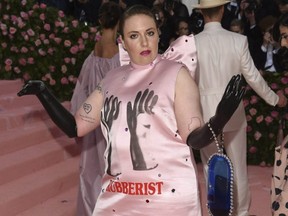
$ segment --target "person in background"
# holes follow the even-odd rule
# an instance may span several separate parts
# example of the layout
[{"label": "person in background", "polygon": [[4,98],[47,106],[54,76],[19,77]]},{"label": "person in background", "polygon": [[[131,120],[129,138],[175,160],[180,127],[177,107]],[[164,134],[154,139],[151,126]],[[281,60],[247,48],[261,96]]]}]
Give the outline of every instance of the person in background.
[{"label": "person in background", "polygon": [[230,26],[229,30],[233,32],[238,33],[243,35],[244,33],[244,25],[242,21],[238,19],[233,19],[230,24]]},{"label": "person in background", "polygon": [[278,19],[273,28],[273,36],[274,40],[278,41],[281,47],[278,51],[277,54],[278,58],[278,62],[283,72],[288,73],[288,12],[286,13],[285,13]]},{"label": "person in background", "polygon": [[288,13],[288,0],[275,0],[276,3],[281,14],[285,14]]},{"label": "person in background", "polygon": [[174,29],[174,33],[170,40],[170,45],[171,43],[171,42],[175,41],[178,37],[185,35],[187,36],[191,34],[191,32],[188,20],[184,18],[180,19],[175,20],[174,28],[172,29]]},{"label": "person in background", "polygon": [[[224,5],[231,1],[226,0],[200,0],[200,4],[193,7],[201,9],[205,23],[204,30],[195,36],[198,61],[198,65],[195,76],[199,89],[204,121],[208,121],[210,117],[215,111],[225,88],[231,76],[236,73],[241,73],[247,82],[254,91],[269,104],[273,106],[286,106],[287,100],[283,94],[278,95],[271,90],[255,66],[251,57],[248,47],[247,37],[243,35],[226,30],[221,26],[221,22],[224,11]],[[249,216],[250,194],[248,185],[247,166],[246,159],[247,155],[246,126],[247,125],[245,111],[242,102],[239,107],[224,128],[224,145],[227,155],[231,159],[234,169],[235,186],[234,193],[234,205],[235,215],[240,216]],[[217,153],[217,149],[215,144],[211,144],[201,149],[200,153],[203,165],[205,177],[207,178],[207,162],[212,154]]]},{"label": "person in background", "polygon": [[[175,43],[175,47],[171,47],[166,55],[158,55],[158,43],[159,37],[157,23],[154,15],[149,8],[141,5],[135,5],[125,11],[119,23],[119,29],[123,47],[127,52],[130,58],[129,63],[108,72],[96,89],[86,100],[74,116],[61,105],[45,86],[42,81],[32,80],[25,84],[18,94],[20,96],[29,94],[36,95],[47,111],[54,122],[70,137],[83,136],[92,131],[100,125],[107,142],[106,150],[104,154],[105,166],[105,172],[102,178],[102,189],[95,206],[93,216],[100,216],[123,215],[129,216],[140,215],[159,215],[159,208],[162,215],[202,216],[201,209],[196,168],[194,159],[190,147],[198,149],[210,144],[214,134],[218,135],[239,105],[245,91],[241,75],[232,76],[228,84],[216,111],[208,123],[203,124],[198,87],[190,74],[190,70],[195,70],[196,53],[193,36],[182,36]],[[178,55],[180,62],[184,56],[178,46],[187,48],[187,65],[166,58],[174,55]]]},{"label": "person in background", "polygon": [[[86,59],[83,65],[77,81],[76,86],[71,101],[71,112],[75,114],[82,104],[95,89],[98,83],[105,77],[106,73],[112,69],[120,66],[117,39],[118,25],[121,14],[122,14],[120,6],[116,3],[107,1],[109,2],[102,4],[98,12],[98,19],[100,24],[101,34],[101,38],[96,43],[94,49]],[[76,141],[81,147],[80,168],[80,181],[77,204],[77,216],[91,216],[98,196],[101,190],[101,180],[104,173],[104,162],[103,155],[106,147],[106,143],[100,127],[97,128],[81,138],[77,138]]]},{"label": "person in background", "polygon": [[262,64],[259,68],[263,71],[272,72],[281,72],[281,70],[279,66],[278,65],[277,58],[277,54],[279,47],[279,46],[278,42],[273,39],[273,27],[277,19],[277,18],[270,15],[269,15],[260,20],[259,25],[262,31],[263,35],[263,42],[261,46],[262,56]]}]

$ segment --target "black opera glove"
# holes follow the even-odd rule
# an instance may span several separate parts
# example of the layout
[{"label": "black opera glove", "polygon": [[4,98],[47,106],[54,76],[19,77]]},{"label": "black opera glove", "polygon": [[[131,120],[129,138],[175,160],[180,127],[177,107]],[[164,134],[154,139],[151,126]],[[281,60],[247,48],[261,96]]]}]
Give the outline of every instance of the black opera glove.
[{"label": "black opera glove", "polygon": [[70,138],[77,137],[77,129],[76,122],[74,117],[57,99],[49,90],[43,82],[39,80],[29,80],[17,94],[18,96],[29,95],[36,95],[39,100],[47,112],[54,123]]},{"label": "black opera glove", "polygon": [[[210,125],[217,136],[220,134],[226,124],[230,119],[242,100],[243,96],[245,92],[245,88],[246,82],[242,75],[237,74],[233,76],[226,87],[225,91],[222,98],[217,107],[215,115],[209,120]],[[214,140],[211,132],[208,126],[208,122],[202,126],[202,127],[198,128],[190,133],[187,139],[186,143],[193,148],[197,149],[201,149],[209,144]]]}]

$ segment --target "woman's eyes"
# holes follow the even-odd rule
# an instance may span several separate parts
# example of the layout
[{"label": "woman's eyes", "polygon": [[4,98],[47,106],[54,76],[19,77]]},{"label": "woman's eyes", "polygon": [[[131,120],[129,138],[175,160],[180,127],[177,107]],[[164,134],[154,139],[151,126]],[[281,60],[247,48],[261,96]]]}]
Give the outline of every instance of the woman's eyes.
[{"label": "woman's eyes", "polygon": [[[155,31],[148,31],[146,34],[149,36],[154,36],[155,35]],[[139,37],[139,35],[137,34],[131,34],[130,37],[131,39],[135,39]]]},{"label": "woman's eyes", "polygon": [[156,33],[153,31],[149,31],[146,33],[150,36],[152,36]]}]

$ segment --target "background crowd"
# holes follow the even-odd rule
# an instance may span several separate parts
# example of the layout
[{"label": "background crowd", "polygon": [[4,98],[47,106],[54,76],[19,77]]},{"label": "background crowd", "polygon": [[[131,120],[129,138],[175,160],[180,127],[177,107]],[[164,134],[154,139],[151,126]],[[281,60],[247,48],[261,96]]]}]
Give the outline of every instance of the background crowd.
[{"label": "background crowd", "polygon": [[[222,20],[222,25],[225,29],[238,32],[247,36],[249,43],[249,49],[257,69],[262,71],[281,72],[282,70],[277,61],[276,51],[280,45],[272,39],[272,27],[281,14],[288,12],[288,0],[232,0],[230,4],[225,5],[225,9],[224,16]],[[203,17],[197,8],[193,8],[190,14],[188,9],[190,6],[180,0],[111,0],[117,3],[123,10],[135,4],[141,4],[151,8],[159,22],[160,34],[159,52],[164,52],[168,47],[171,42],[181,35],[197,34],[202,31],[204,26]],[[89,25],[99,26],[98,11],[103,1],[91,0],[66,0],[62,1],[50,0],[38,0],[39,3],[44,3],[50,6],[55,7],[65,12],[66,15],[72,16]]]}]

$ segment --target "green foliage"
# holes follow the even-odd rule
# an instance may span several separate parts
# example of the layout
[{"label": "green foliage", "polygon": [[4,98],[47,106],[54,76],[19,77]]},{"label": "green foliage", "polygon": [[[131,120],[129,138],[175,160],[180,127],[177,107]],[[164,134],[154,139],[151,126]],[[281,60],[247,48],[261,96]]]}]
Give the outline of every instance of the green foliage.
[{"label": "green foliage", "polygon": [[77,78],[82,66],[83,62],[93,49],[96,41],[96,36],[99,33],[95,27],[90,27],[85,25],[74,18],[65,16],[63,12],[51,7],[48,7],[44,4],[38,4],[33,0],[2,0],[0,4],[1,17],[0,22],[0,42],[1,46],[0,53],[0,79],[6,79],[10,80],[19,78],[25,80],[34,79],[43,80],[46,84],[55,94],[61,100],[70,100],[74,89]]}]

